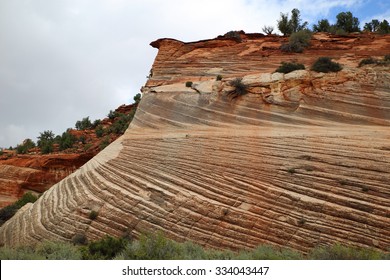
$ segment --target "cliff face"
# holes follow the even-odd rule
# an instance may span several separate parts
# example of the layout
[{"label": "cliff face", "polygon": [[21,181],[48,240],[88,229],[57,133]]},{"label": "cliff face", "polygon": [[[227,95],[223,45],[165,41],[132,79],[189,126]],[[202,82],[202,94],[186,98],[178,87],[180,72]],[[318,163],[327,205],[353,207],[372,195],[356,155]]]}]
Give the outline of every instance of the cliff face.
[{"label": "cliff face", "polygon": [[[358,68],[360,60],[368,56],[384,56],[390,48],[390,37],[369,34],[340,37],[318,34],[314,36],[310,48],[299,54],[282,53],[278,46],[287,39],[280,37],[242,34],[242,42],[222,38],[191,43],[184,43],[170,39],[163,39],[152,43],[159,51],[151,72],[151,77],[143,89],[144,94],[134,119],[126,133],[81,168],[51,188],[36,203],[22,209],[9,221],[0,228],[0,242],[10,246],[47,239],[70,240],[76,234],[84,234],[91,240],[108,234],[119,236],[128,231],[136,236],[145,231],[162,230],[169,236],[178,240],[192,240],[203,245],[221,248],[251,248],[263,243],[285,246],[305,251],[317,245],[339,242],[346,244],[375,247],[384,250],[390,247],[390,170],[390,69],[388,65],[371,65]],[[309,69],[312,62],[320,56],[330,56],[344,66],[342,72],[325,74],[302,70],[287,74],[273,73],[282,61],[299,61]],[[226,93],[232,90],[228,81],[240,76],[249,89],[249,94],[234,99]],[[98,211],[98,217],[92,221],[89,217],[91,211]],[[184,86],[187,81],[193,81],[192,87]],[[223,75],[221,82],[216,80],[217,75]]]}]

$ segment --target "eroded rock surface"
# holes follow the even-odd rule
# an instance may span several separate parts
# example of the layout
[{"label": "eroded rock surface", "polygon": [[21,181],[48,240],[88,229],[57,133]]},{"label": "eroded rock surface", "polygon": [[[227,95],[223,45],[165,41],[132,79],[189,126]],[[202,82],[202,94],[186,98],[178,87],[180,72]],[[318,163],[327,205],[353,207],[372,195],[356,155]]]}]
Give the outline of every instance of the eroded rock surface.
[{"label": "eroded rock surface", "polygon": [[[75,234],[83,234],[92,240],[108,234],[119,236],[129,232],[135,236],[143,232],[161,230],[176,240],[191,240],[206,246],[221,248],[251,248],[263,243],[291,247],[304,252],[317,245],[339,243],[373,247],[385,250],[390,247],[390,66],[370,65],[358,68],[361,59],[368,56],[384,56],[390,48],[390,37],[368,34],[338,37],[318,33],[312,41],[311,47],[300,54],[282,54],[278,48],[285,38],[273,36],[244,35],[241,43],[223,38],[190,43],[184,43],[170,39],[159,40],[151,44],[159,49],[150,78],[143,89],[143,97],[133,121],[126,133],[82,167],[46,192],[38,201],[0,227],[0,242],[9,246],[32,243],[45,239],[71,240]],[[343,65],[343,70],[337,73],[323,74],[307,70],[295,71],[286,75],[273,72],[282,61],[296,60],[310,69],[311,63],[320,56],[331,56]],[[250,89],[247,95],[235,98],[227,95],[230,90],[229,80],[240,76]],[[99,212],[96,219],[88,218],[91,211]],[[185,87],[186,81],[193,81],[192,87]],[[224,76],[220,82],[215,79],[218,74]]]}]

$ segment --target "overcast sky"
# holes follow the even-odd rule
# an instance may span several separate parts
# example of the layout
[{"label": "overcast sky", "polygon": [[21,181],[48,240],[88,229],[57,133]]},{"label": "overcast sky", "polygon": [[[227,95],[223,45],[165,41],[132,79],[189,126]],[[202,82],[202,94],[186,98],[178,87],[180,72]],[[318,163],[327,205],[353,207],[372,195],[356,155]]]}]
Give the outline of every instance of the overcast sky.
[{"label": "overcast sky", "polygon": [[331,22],[335,22],[335,15],[342,11],[350,11],[359,18],[362,24],[374,18],[390,20],[390,1],[338,0],[288,0],[282,1],[242,0],[65,0],[0,0],[0,147],[15,146],[27,138],[35,140],[41,131],[51,130],[58,135],[68,128],[73,127],[76,121],[88,116],[92,120],[105,117],[109,111],[123,104],[130,104],[145,81],[157,52],[148,43],[159,38],[169,37],[184,41],[193,41],[215,37],[231,30],[243,30],[247,32],[260,32],[263,25],[271,25],[275,26],[281,12],[288,12],[297,7],[301,12],[303,20],[309,21],[310,25],[322,18],[328,18]]}]

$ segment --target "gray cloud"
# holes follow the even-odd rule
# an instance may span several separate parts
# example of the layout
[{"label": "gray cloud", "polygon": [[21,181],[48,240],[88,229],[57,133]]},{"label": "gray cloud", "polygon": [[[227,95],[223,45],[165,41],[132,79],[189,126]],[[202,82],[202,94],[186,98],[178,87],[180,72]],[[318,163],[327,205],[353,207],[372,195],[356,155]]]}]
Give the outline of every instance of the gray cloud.
[{"label": "gray cloud", "polygon": [[[190,1],[168,0],[164,1],[154,0],[113,1],[73,0],[68,1],[62,0],[2,0],[0,7],[0,147],[14,146],[27,138],[35,139],[41,131],[50,130],[58,134],[73,126],[78,119],[88,116],[92,119],[105,117],[109,110],[115,108],[124,103],[130,103],[133,97],[144,83],[157,51],[149,46],[150,41],[163,37],[171,37],[186,41],[190,41],[215,37],[228,31],[242,29],[248,32],[260,32],[263,25],[275,25],[281,11],[286,12],[296,7],[310,11],[306,16],[310,19],[320,14],[325,14],[338,2],[346,6],[362,1],[292,1],[198,0]],[[322,11],[312,12],[315,6],[321,6]]]}]

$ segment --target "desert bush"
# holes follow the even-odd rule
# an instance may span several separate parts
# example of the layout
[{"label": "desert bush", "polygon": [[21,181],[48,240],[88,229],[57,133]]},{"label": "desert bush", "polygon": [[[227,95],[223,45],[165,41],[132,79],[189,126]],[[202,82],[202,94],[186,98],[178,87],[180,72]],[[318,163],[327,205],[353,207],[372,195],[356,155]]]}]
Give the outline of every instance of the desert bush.
[{"label": "desert bush", "polygon": [[67,149],[72,148],[76,141],[77,140],[75,136],[68,131],[66,132],[64,132],[60,138],[59,136],[59,150],[63,150]]},{"label": "desert bush", "polygon": [[291,34],[289,38],[289,43],[281,45],[281,50],[285,52],[294,52],[299,53],[303,52],[304,48],[308,47],[310,45],[310,41],[312,36],[311,32],[307,30],[302,30]]},{"label": "desert bush", "polygon": [[102,150],[107,147],[110,143],[110,138],[107,136],[101,141],[99,146],[100,150]]},{"label": "desert bush", "polygon": [[93,127],[93,125],[89,118],[90,117],[86,117],[81,120],[82,121],[77,121],[75,125],[75,128],[78,130],[83,130],[92,129]]},{"label": "desert bush", "polygon": [[110,236],[106,235],[105,237],[97,241],[91,242],[86,246],[81,248],[82,259],[95,260],[110,260],[116,257],[116,255],[123,251],[128,243],[128,240],[121,238],[117,238]]},{"label": "desert bush", "polygon": [[105,131],[102,125],[98,125],[95,130],[95,133],[98,138],[101,138],[104,134]]},{"label": "desert bush", "polygon": [[335,244],[330,246],[322,246],[315,248],[309,253],[308,258],[316,260],[374,260],[383,259],[385,255],[379,251],[374,249],[368,248],[358,248],[339,244]]},{"label": "desert bush", "polygon": [[278,67],[275,72],[284,73],[286,74],[296,70],[304,70],[305,68],[306,67],[302,64],[289,62],[282,62],[281,66]]},{"label": "desert bush", "polygon": [[34,250],[37,255],[42,257],[42,259],[53,260],[80,260],[81,258],[81,253],[79,249],[75,246],[69,243],[61,242],[45,241],[45,242],[38,244]]},{"label": "desert bush", "polygon": [[81,253],[79,249],[71,244],[62,242],[43,241],[45,242],[40,243],[35,246],[23,246],[15,248],[0,247],[0,259],[3,260],[81,260]]},{"label": "desert bush", "polygon": [[233,97],[234,98],[244,95],[248,93],[248,85],[247,85],[242,82],[242,78],[235,78],[234,80],[230,81],[229,85],[233,87],[234,89],[228,93],[228,95]]},{"label": "desert bush", "polygon": [[187,81],[185,84],[185,86],[191,88],[193,84],[193,82],[191,81]]},{"label": "desert bush", "polygon": [[22,144],[18,145],[17,146],[16,150],[18,154],[26,154],[28,151],[29,150],[35,147],[37,147],[36,146],[35,142],[28,138],[29,139],[25,139]]},{"label": "desert bush", "polygon": [[89,219],[94,220],[98,217],[98,212],[93,210],[89,213]]},{"label": "desert bush", "polygon": [[27,192],[18,200],[16,202],[1,209],[0,210],[0,226],[3,224],[15,215],[18,210],[28,203],[33,203],[39,198],[33,194],[29,192]]},{"label": "desert bush", "polygon": [[238,254],[238,259],[254,260],[300,260],[304,258],[300,252],[291,249],[285,248],[279,248],[275,246],[267,245],[261,245],[252,250],[248,250],[242,251]]},{"label": "desert bush", "polygon": [[40,149],[42,154],[47,154],[53,152],[54,148],[53,149],[54,139],[55,136],[53,132],[49,130],[46,131],[42,132],[38,138],[37,144]]},{"label": "desert bush", "polygon": [[299,10],[295,8],[291,12],[291,17],[290,19],[288,13],[286,14],[281,13],[280,18],[277,22],[277,25],[280,32],[285,36],[306,29],[306,28],[308,24],[307,22],[301,23],[300,12]]},{"label": "desert bush", "polygon": [[384,61],[389,62],[390,62],[390,54],[384,56]]},{"label": "desert bush", "polygon": [[115,111],[110,110],[107,116],[108,118],[112,120],[116,118],[118,115],[119,114]]},{"label": "desert bush", "polygon": [[216,79],[217,81],[221,81],[223,78],[223,76],[221,75],[217,75]]},{"label": "desert bush", "polygon": [[341,65],[337,63],[332,61],[329,57],[321,57],[317,59],[313,65],[312,64],[311,70],[318,72],[322,72],[326,73],[331,72],[337,72],[341,70],[342,69]]},{"label": "desert bush", "polygon": [[242,42],[242,37],[241,39],[240,32],[238,31],[230,31],[224,34],[225,39],[226,38],[233,39],[237,42],[239,43]]},{"label": "desert bush", "polygon": [[359,66],[360,67],[364,66],[365,65],[372,64],[376,64],[377,62],[376,60],[370,57],[371,58],[366,58],[360,61]]},{"label": "desert bush", "polygon": [[133,99],[136,105],[137,104],[141,101],[142,96],[141,93],[136,94],[133,98]]},{"label": "desert bush", "polygon": [[87,238],[84,234],[80,233],[77,233],[72,237],[71,242],[72,244],[77,245],[86,245],[88,243],[88,239]]}]

